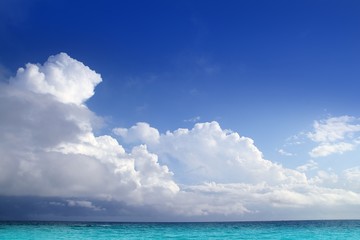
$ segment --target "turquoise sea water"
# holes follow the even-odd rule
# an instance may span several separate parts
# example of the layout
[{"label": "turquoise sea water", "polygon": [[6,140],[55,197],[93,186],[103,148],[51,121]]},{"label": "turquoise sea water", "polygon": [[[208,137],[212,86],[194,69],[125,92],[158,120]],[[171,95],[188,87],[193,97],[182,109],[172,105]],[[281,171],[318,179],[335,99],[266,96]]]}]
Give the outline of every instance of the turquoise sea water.
[{"label": "turquoise sea water", "polygon": [[21,240],[26,239],[80,239],[95,240],[105,239],[109,240],[116,239],[360,239],[360,220],[335,220],[333,221],[288,221],[266,222],[236,222],[214,223],[82,223],[78,222],[74,223],[62,222],[0,222],[0,239],[17,239]]}]

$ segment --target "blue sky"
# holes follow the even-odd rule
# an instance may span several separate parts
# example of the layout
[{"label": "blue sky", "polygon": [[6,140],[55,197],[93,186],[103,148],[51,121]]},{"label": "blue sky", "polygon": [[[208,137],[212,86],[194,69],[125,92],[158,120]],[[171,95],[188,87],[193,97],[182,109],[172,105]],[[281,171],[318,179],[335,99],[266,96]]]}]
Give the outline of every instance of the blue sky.
[{"label": "blue sky", "polygon": [[[244,179],[235,177],[228,167],[208,178],[201,171],[196,175],[186,174],[197,169],[207,169],[208,173],[222,161],[220,157],[211,164],[197,162],[192,156],[183,155],[176,149],[192,152],[199,158],[212,157],[206,155],[208,145],[198,141],[200,137],[213,136],[210,132],[227,129],[253,140],[254,144],[245,149],[229,142],[215,144],[219,150],[214,155],[222,153],[220,146],[233,151],[245,152],[254,147],[263,154],[261,158],[270,162],[305,175],[310,185],[359,193],[360,184],[348,176],[360,175],[359,160],[359,133],[360,43],[360,3],[353,1],[318,0],[314,1],[107,1],[46,1],[42,0],[24,1],[9,1],[0,2],[0,77],[5,89],[16,85],[28,90],[29,85],[23,84],[24,78],[15,72],[26,63],[39,63],[52,62],[47,58],[52,55],[61,62],[67,63],[75,59],[101,75],[102,82],[95,80],[89,85],[91,89],[96,87],[94,96],[89,92],[80,100],[87,105],[88,111],[97,116],[102,123],[100,127],[81,114],[75,115],[91,126],[91,133],[94,137],[111,136],[129,153],[140,144],[146,145],[149,154],[155,154],[160,165],[166,165],[173,174],[174,184],[180,185],[180,192],[198,192],[197,185],[206,182],[213,182],[217,184],[244,183]],[[60,204],[70,207],[87,207],[93,210],[80,193],[71,193],[78,201],[66,199]],[[67,103],[59,92],[31,85],[29,89],[37,94],[53,94],[62,103]],[[245,211],[234,214],[234,219],[259,218],[250,212],[259,212],[244,204]],[[188,136],[183,138],[174,133],[180,128],[189,129]],[[36,196],[61,197],[70,196],[51,194],[43,189]],[[17,190],[10,190],[2,195],[30,195]],[[182,141],[200,144],[193,149]],[[307,218],[295,214],[282,218]],[[165,216],[169,213],[177,215],[171,209],[161,213]],[[207,210],[217,218],[221,219],[216,211]],[[238,173],[245,176],[248,170],[240,169]],[[300,168],[312,162],[312,169]],[[199,123],[203,130],[196,130],[195,123]],[[78,76],[76,71],[60,69]],[[63,145],[71,137],[67,137],[60,141]],[[8,126],[3,116],[3,129]],[[341,217],[336,212],[328,217]],[[270,175],[264,182],[273,182]],[[189,160],[198,163],[190,167]],[[74,90],[79,91],[84,87],[80,85]],[[167,136],[165,131],[169,131],[174,136]],[[65,52],[67,57],[55,54]],[[205,125],[215,120],[215,125]],[[50,149],[59,149],[59,144]],[[149,206],[157,205],[155,200]],[[259,203],[258,208],[262,209],[263,205]],[[275,216],[266,215],[269,219]],[[340,182],[346,178],[348,182]]]}]

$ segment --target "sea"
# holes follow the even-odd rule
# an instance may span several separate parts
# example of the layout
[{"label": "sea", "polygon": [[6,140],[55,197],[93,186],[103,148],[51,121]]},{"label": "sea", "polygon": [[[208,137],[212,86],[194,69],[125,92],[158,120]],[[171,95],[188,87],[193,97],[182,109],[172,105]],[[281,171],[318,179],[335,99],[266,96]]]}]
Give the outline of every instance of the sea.
[{"label": "sea", "polygon": [[4,239],[9,240],[16,239],[20,240],[31,239],[41,240],[46,239],[78,239],[95,240],[136,239],[237,239],[280,239],[284,240],[299,239],[320,239],[324,240],[333,239],[360,239],[360,220],[319,220],[315,221],[277,221],[255,222],[223,222],[189,223],[122,223],[68,222],[0,222],[0,239]]}]

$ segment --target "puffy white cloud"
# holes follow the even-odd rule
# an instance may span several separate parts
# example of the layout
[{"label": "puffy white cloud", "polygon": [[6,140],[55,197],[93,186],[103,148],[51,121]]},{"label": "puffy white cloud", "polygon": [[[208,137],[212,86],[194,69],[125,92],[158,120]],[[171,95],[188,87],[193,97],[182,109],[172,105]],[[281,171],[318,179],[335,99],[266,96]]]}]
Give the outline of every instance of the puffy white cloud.
[{"label": "puffy white cloud", "polygon": [[11,84],[20,88],[31,91],[35,93],[45,94],[49,94],[55,97],[59,102],[67,103],[82,104],[94,94],[94,89],[97,84],[101,82],[101,76],[82,63],[70,57],[65,53],[61,53],[54,56],[50,56],[44,65],[27,63],[25,68],[19,68],[15,77],[10,79]]},{"label": "puffy white cloud", "polygon": [[157,143],[159,139],[159,132],[157,129],[153,128],[147,123],[143,122],[140,122],[128,129],[124,128],[117,128],[113,129],[113,132],[117,135],[121,136],[125,142],[130,143],[138,142],[151,143]]},{"label": "puffy white cloud", "polygon": [[[181,182],[186,183],[198,183],[210,181],[216,181],[225,183],[240,182],[255,183],[263,181],[274,183],[278,183],[286,181],[298,182],[302,182],[306,181],[306,177],[302,174],[296,171],[284,168],[280,165],[276,164],[264,159],[261,152],[256,147],[252,139],[240,136],[238,133],[227,130],[223,130],[218,123],[214,122],[200,123],[195,124],[194,129],[179,129],[172,132],[169,131],[164,134],[156,135],[158,141],[153,141],[153,136],[144,137],[141,133],[133,131],[138,125],[132,127],[125,131],[133,132],[128,140],[124,134],[120,136],[127,142],[135,142],[142,141],[147,144],[150,151],[155,153],[159,156],[159,160],[176,171],[179,175],[176,179]],[[154,131],[152,127],[146,125],[144,132]]]},{"label": "puffy white cloud", "polygon": [[354,150],[358,142],[356,138],[360,131],[359,119],[349,116],[342,116],[338,117],[334,117],[319,121],[315,121],[313,126],[314,130],[311,132],[307,133],[307,137],[313,141],[320,144],[313,149],[308,153],[313,157],[322,157],[330,155],[336,153],[342,153]]},{"label": "puffy white cloud", "polygon": [[3,84],[0,89],[0,111],[7,114],[2,114],[0,118],[0,151],[2,155],[0,163],[0,194],[7,195],[66,196],[86,196],[116,199],[131,204],[146,204],[159,201],[164,197],[173,195],[180,189],[172,179],[172,174],[168,168],[159,164],[156,156],[148,152],[145,146],[134,147],[131,153],[126,153],[123,147],[111,136],[95,136],[92,131],[94,122],[98,117],[87,108],[84,102],[93,95],[95,85],[102,80],[100,76],[80,62],[71,58],[67,54],[62,53],[51,57],[43,65],[37,64],[27,64],[26,69],[19,69],[16,76],[10,80],[8,84]]},{"label": "puffy white cloud", "polygon": [[[94,88],[101,80],[100,76],[80,62],[63,53],[51,57],[43,64],[29,64],[7,83],[0,86],[0,120],[0,196],[22,196],[53,197],[48,206],[58,208],[87,209],[98,214],[110,212],[106,209],[115,201],[122,208],[121,213],[136,209],[145,210],[154,209],[170,216],[178,215],[187,216],[258,216],[263,213],[270,218],[273,212],[284,212],[284,217],[291,210],[295,217],[304,212],[311,213],[315,209],[337,206],[339,210],[349,209],[354,206],[358,207],[360,201],[358,188],[344,189],[334,187],[341,179],[345,184],[354,182],[359,172],[357,168],[345,170],[342,177],[330,172],[319,171],[315,177],[308,179],[303,172],[316,167],[315,162],[310,162],[297,170],[289,169],[265,159],[251,138],[240,136],[237,132],[221,129],[219,122],[196,123],[192,129],[179,129],[162,133],[147,123],[139,123],[129,128],[117,128],[112,131],[128,146],[127,150],[113,137],[108,135],[96,136],[93,132],[94,123],[99,118],[86,107],[85,101],[94,94]],[[313,135],[314,139],[341,139],[337,137],[320,137]],[[351,130],[339,135],[349,138]],[[353,134],[357,127],[351,126]],[[337,144],[335,140],[330,144]]]},{"label": "puffy white cloud", "polygon": [[[169,131],[163,134],[157,135],[158,141],[153,141],[151,137],[145,139],[141,133],[137,136],[134,132],[128,140],[124,134],[120,135],[124,141],[136,143],[141,142],[148,145],[148,149],[159,156],[159,161],[166,164],[171,169],[175,169],[175,179],[180,183],[181,189],[173,200],[168,203],[169,211],[184,215],[199,215],[204,216],[221,214],[229,216],[236,215],[256,216],[261,212],[262,216],[270,216],[273,211],[285,211],[283,217],[289,217],[285,210],[291,210],[294,216],[305,216],[321,217],[315,210],[327,211],[335,205],[344,211],[350,212],[360,198],[360,194],[352,191],[337,188],[339,178],[335,173],[319,170],[314,178],[308,179],[303,172],[317,169],[318,165],[315,161],[311,160],[305,165],[298,167],[298,171],[285,168],[279,165],[264,159],[261,152],[256,148],[252,139],[241,136],[237,133],[227,130],[223,130],[217,122],[198,123],[191,129],[178,129],[173,132]],[[146,125],[145,133],[152,129],[151,125]]]}]

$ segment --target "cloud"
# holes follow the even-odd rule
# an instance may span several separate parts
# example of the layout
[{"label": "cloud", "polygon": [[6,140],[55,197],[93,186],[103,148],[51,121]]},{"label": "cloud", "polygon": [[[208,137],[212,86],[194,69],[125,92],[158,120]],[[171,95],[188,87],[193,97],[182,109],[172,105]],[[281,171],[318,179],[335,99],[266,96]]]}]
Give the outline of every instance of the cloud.
[{"label": "cloud", "polygon": [[67,205],[71,207],[79,207],[88,208],[95,211],[101,211],[105,209],[98,207],[94,205],[93,204],[91,201],[79,200],[67,200]]},{"label": "cloud", "polygon": [[341,116],[339,117],[334,117],[319,121],[315,121],[313,127],[314,128],[313,132],[307,133],[307,137],[313,141],[319,144],[309,152],[310,156],[315,157],[322,157],[337,153],[341,154],[345,152],[354,150],[358,143],[357,138],[360,132],[360,128],[359,119],[351,116]]},{"label": "cloud", "polygon": [[5,66],[0,63],[0,82],[2,82],[7,81],[10,75],[11,75],[10,70],[5,67]]},{"label": "cloud", "polygon": [[202,118],[199,116],[197,116],[192,118],[186,119],[185,118],[184,122],[197,122]]},{"label": "cloud", "polygon": [[307,134],[303,132],[299,132],[301,133],[292,136],[286,139],[286,142],[284,146],[292,146],[304,144],[304,135],[305,135]]},{"label": "cloud", "polygon": [[145,142],[147,143],[152,142],[156,143],[159,139],[159,132],[157,129],[153,128],[147,123],[143,122],[140,122],[128,129],[124,128],[117,128],[113,129],[113,133],[117,135],[122,137],[124,141],[128,143],[141,142]]},{"label": "cloud", "polygon": [[310,154],[311,157],[323,157],[336,153],[341,154],[345,152],[353,150],[355,147],[355,145],[350,143],[340,142],[339,143],[333,144],[322,144],[312,149],[309,154]]},{"label": "cloud", "polygon": [[0,111],[4,113],[0,118],[0,149],[2,156],[0,163],[0,195],[11,195],[60,196],[64,197],[87,196],[116,199],[131,204],[140,204],[158,202],[165,196],[170,196],[178,191],[178,186],[172,179],[172,174],[167,167],[159,164],[156,156],[148,152],[145,146],[136,146],[128,154],[116,140],[110,136],[95,136],[92,131],[94,122],[98,117],[88,109],[84,103],[87,99],[93,95],[96,84],[101,81],[100,75],[91,70],[87,66],[63,53],[51,57],[43,65],[37,64],[27,64],[27,68],[18,70],[17,75],[9,80],[9,84],[3,84],[0,90]]},{"label": "cloud", "polygon": [[348,188],[358,192],[360,191],[360,166],[356,166],[356,167],[349,168],[344,170],[342,174],[343,174],[344,180],[344,186],[345,184]]},{"label": "cloud", "polygon": [[309,160],[307,163],[296,168],[297,170],[301,172],[305,172],[310,170],[314,170],[318,168],[318,163],[313,160]]},{"label": "cloud", "polygon": [[[0,201],[16,209],[9,199],[14,199],[29,208],[35,207],[45,217],[47,212],[53,214],[65,213],[73,216],[74,212],[84,216],[104,217],[118,215],[126,219],[147,219],[158,214],[166,219],[176,219],[180,216],[190,221],[196,216],[203,220],[215,219],[219,220],[228,219],[250,218],[271,219],[274,212],[280,214],[275,218],[313,214],[314,209],[323,209],[323,212],[336,206],[340,213],[345,212],[353,213],[354,206],[359,209],[360,196],[357,188],[342,188],[338,185],[341,179],[343,187],[354,181],[358,168],[346,170],[340,177],[333,173],[319,170],[316,176],[309,180],[304,171],[317,167],[312,161],[296,170],[287,168],[266,159],[251,138],[242,136],[230,130],[222,129],[218,121],[197,123],[191,128],[181,128],[163,133],[143,121],[129,128],[115,128],[112,133],[116,136],[94,134],[93,128],[99,117],[86,106],[86,102],[94,93],[94,88],[101,80],[101,76],[82,63],[63,53],[50,57],[44,64],[27,64],[25,68],[19,69],[16,75],[7,83],[0,83],[0,111],[7,114],[0,114]],[[350,131],[339,135],[356,140],[354,127],[349,127]],[[0,216],[5,213],[9,216],[10,212],[0,203]],[[39,219],[33,211],[28,211],[34,219]],[[337,144],[337,140],[342,138],[336,137],[330,144]],[[314,139],[334,139],[329,137],[319,138],[314,135]],[[126,149],[121,145],[126,143]]]},{"label": "cloud", "polygon": [[61,53],[55,56],[50,56],[44,65],[27,63],[25,68],[19,68],[15,77],[10,79],[11,85],[15,86],[19,88],[40,94],[48,94],[54,96],[59,102],[67,103],[82,104],[94,94],[94,89],[97,84],[101,82],[101,76],[82,63],[69,57],[66,53]]},{"label": "cloud", "polygon": [[[148,146],[149,150],[159,156],[159,160],[171,169],[175,169],[178,175],[177,180],[183,183],[198,183],[212,181],[219,181],[224,183],[239,182],[257,183],[263,181],[278,183],[285,181],[304,182],[307,178],[299,172],[284,168],[280,165],[276,164],[264,159],[261,152],[256,147],[252,139],[238,135],[238,133],[221,129],[219,122],[196,123],[192,129],[178,129],[172,132],[169,131],[164,134],[156,135],[157,141],[154,141],[154,136],[149,134],[147,139],[142,133],[133,131],[135,129],[139,129],[138,124],[126,130],[122,130],[120,135],[125,142],[132,142],[137,143],[141,141]],[[144,132],[156,132],[153,128],[148,125],[142,125]],[[127,131],[132,132],[129,138],[123,132]]]},{"label": "cloud", "polygon": [[355,167],[344,170],[344,175],[347,180],[351,182],[356,182],[360,183],[360,166],[356,166],[358,167]]},{"label": "cloud", "polygon": [[319,121],[315,121],[313,126],[315,131],[308,133],[308,137],[313,141],[322,143],[325,142],[335,142],[340,140],[344,140],[347,137],[351,137],[355,133],[360,132],[360,124],[352,124],[358,121],[355,117],[347,116],[341,116],[339,117],[334,117]]},{"label": "cloud", "polygon": [[[359,212],[357,206],[360,199],[360,195],[352,191],[336,188],[321,187],[310,184],[294,184],[270,185],[266,183],[253,184],[235,183],[231,184],[211,183],[192,186],[185,190],[205,197],[205,204],[194,205],[195,210],[201,214],[205,215],[213,212],[231,215],[235,213],[240,213],[248,217],[245,219],[289,219],[293,218],[302,219],[306,219],[310,218],[317,219],[326,216],[327,211],[332,216],[340,216],[346,211],[347,216],[351,215],[351,211]],[[185,204],[189,201],[188,199]]]},{"label": "cloud", "polygon": [[286,151],[282,149],[279,149],[278,152],[279,153],[284,156],[294,156],[294,154]]},{"label": "cloud", "polygon": [[339,176],[330,169],[329,171],[321,170],[317,171],[317,175],[310,179],[309,178],[309,182],[317,186],[338,187],[337,186],[337,185],[339,182]]}]

